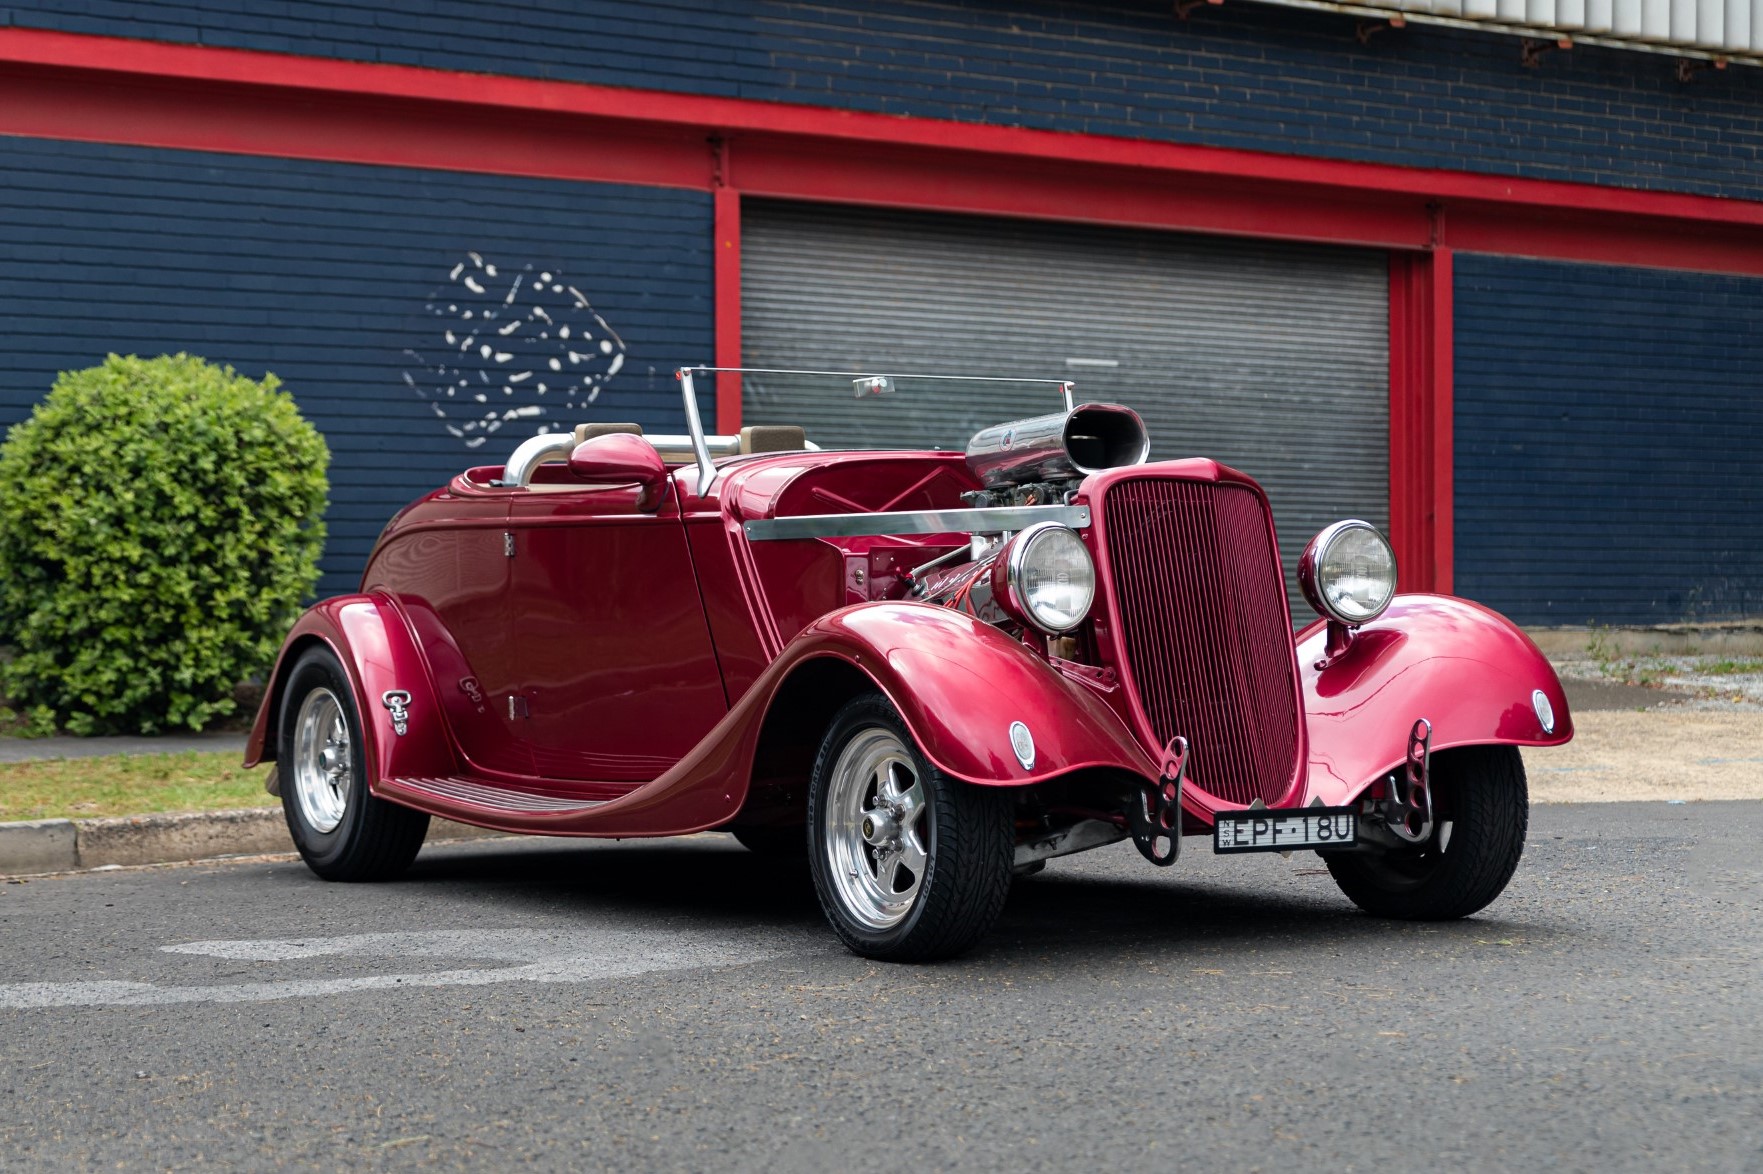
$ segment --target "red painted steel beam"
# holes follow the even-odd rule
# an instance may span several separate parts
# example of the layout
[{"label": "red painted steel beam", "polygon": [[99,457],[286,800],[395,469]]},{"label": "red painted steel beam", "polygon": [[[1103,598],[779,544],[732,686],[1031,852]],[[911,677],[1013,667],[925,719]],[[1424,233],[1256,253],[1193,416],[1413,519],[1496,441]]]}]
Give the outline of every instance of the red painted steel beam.
[{"label": "red painted steel beam", "polygon": [[1428,550],[1431,564],[1431,590],[1448,594],[1454,592],[1454,278],[1453,251],[1442,247],[1431,250],[1423,277],[1428,287],[1428,382],[1423,392],[1429,407],[1426,442],[1430,459],[1426,470],[1430,527]]},{"label": "red painted steel beam", "polygon": [[[1616,265],[1705,271],[1747,275],[1763,275],[1763,233],[1751,226],[1715,220],[1683,220],[1644,216],[1620,216],[1565,208],[1531,210],[1519,216],[1504,207],[1477,202],[1449,203],[1449,226],[1442,239],[1457,251],[1534,257]],[[1762,205],[1731,201],[1742,208]]]},{"label": "red painted steel beam", "polygon": [[823,107],[636,90],[20,29],[0,31],[0,133],[354,162],[711,189],[715,184],[706,138],[724,139],[741,162],[740,190],[767,195],[1412,248],[1427,246],[1426,205],[1447,204],[1453,214],[1442,243],[1457,249],[1763,275],[1763,203],[1738,200],[842,111]]},{"label": "red painted steel beam", "polygon": [[1453,252],[1441,247],[1427,251],[1390,254],[1389,372],[1390,537],[1397,556],[1400,590],[1451,592],[1454,577]]},{"label": "red painted steel beam", "polygon": [[[715,366],[736,369],[742,365],[741,254],[741,193],[729,184],[729,156],[725,142],[716,143],[718,165],[713,200],[713,242]],[[742,413],[740,376],[719,373],[716,380],[716,431],[727,436],[740,430]]]},{"label": "red painted steel beam", "polygon": [[930,160],[922,152],[897,145],[855,147],[835,142],[808,153],[795,141],[765,134],[738,141],[739,188],[746,195],[990,215],[1402,248],[1424,247],[1430,226],[1424,201],[1378,191],[1352,191],[1300,183],[1277,184],[1111,164],[1056,166],[1043,159],[949,152]]},{"label": "red painted steel beam", "polygon": [[518,110],[388,96],[366,96],[225,81],[194,81],[22,65],[0,69],[0,134],[368,164],[697,188],[709,187],[711,164],[702,134],[687,129],[607,120],[585,129],[580,118],[543,110]]}]

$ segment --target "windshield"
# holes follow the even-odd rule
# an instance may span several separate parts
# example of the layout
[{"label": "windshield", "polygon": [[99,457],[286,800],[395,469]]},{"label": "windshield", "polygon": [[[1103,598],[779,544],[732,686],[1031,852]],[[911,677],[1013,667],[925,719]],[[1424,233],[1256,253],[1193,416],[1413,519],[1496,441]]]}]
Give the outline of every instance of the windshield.
[{"label": "windshield", "polygon": [[736,371],[693,368],[691,372],[699,412],[706,431],[713,431],[716,403],[740,403],[742,425],[794,425],[804,428],[808,440],[823,449],[929,449],[964,450],[970,437],[979,430],[1013,420],[1063,411],[1069,406],[1066,390],[1074,385],[1059,380],[986,376],[956,376],[886,372],[814,372],[747,369]]}]

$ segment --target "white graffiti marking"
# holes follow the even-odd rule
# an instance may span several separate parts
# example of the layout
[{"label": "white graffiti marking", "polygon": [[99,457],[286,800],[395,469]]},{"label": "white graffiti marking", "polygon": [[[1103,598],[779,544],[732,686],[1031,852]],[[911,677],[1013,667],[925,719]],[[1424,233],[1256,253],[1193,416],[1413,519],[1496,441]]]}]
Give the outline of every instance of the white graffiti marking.
[{"label": "white graffiti marking", "polygon": [[432,343],[404,351],[412,364],[402,375],[407,386],[429,405],[447,432],[475,449],[504,426],[559,415],[573,424],[577,408],[593,402],[626,362],[627,346],[582,293],[558,271],[527,265],[512,273],[472,251],[449,271],[447,284],[430,296],[423,313],[437,330]]}]

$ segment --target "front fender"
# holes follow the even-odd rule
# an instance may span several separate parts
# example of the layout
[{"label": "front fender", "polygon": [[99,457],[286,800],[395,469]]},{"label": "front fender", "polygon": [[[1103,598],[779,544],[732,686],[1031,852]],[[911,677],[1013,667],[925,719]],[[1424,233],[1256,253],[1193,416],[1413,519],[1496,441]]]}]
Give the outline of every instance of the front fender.
[{"label": "front fender", "polygon": [[[1025,786],[1089,768],[1118,769],[1150,781],[1158,769],[1104,703],[997,629],[957,612],[923,603],[865,603],[821,616],[791,641],[699,745],[664,775],[624,796],[583,812],[525,817],[519,830],[561,835],[624,836],[676,835],[725,825],[740,813],[749,795],[756,756],[769,720],[788,701],[793,678],[831,660],[847,667],[893,702],[925,755],[943,772],[976,786]],[[1010,724],[1019,720],[1029,726],[1036,747],[1032,768],[1022,767],[1011,746]],[[824,730],[803,731],[803,741],[817,743]],[[804,744],[799,762],[812,761],[812,746]]]},{"label": "front fender", "polygon": [[[276,757],[277,724],[289,673],[303,651],[317,643],[327,647],[335,654],[349,678],[362,728],[370,788],[386,777],[445,777],[458,771],[427,668],[401,612],[387,594],[375,594],[338,596],[318,603],[301,616],[284,642],[247,743],[245,763],[249,767]],[[399,735],[383,696],[394,690],[409,693],[405,732]]]},{"label": "front fender", "polygon": [[[1320,621],[1299,633],[1297,652],[1303,688],[1310,745],[1306,800],[1344,806],[1403,761],[1410,730],[1418,717],[1432,722],[1432,750],[1479,744],[1551,747],[1571,740],[1573,727],[1565,696],[1553,667],[1527,636],[1504,616],[1469,601],[1445,595],[1399,594],[1381,618],[1359,630],[1347,652],[1327,669],[1317,670],[1325,645],[1325,627]],[[1538,690],[1547,698],[1556,719],[1553,732],[1544,731],[1532,699]]]},{"label": "front fender", "polygon": [[[862,670],[895,705],[927,758],[946,774],[977,785],[1029,785],[1088,768],[1115,768],[1154,780],[1158,769],[1114,712],[1085,687],[1070,680],[1005,632],[958,611],[920,603],[871,603],[831,613],[812,624],[785,649],[784,657],[840,656]],[[1011,746],[1010,727],[1019,720],[1030,730],[1034,749],[1032,766],[1024,767]]]}]

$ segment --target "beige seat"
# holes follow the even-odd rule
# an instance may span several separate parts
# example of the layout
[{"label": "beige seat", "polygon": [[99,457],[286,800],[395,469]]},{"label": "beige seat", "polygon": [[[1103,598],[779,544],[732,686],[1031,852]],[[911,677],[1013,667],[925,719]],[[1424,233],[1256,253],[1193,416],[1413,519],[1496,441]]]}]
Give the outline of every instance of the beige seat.
[{"label": "beige seat", "polygon": [[806,431],[800,426],[771,425],[767,426],[746,426],[739,430],[739,453],[743,455],[804,450],[806,446]]},{"label": "beige seat", "polygon": [[590,439],[605,435],[626,434],[643,435],[643,430],[640,424],[632,423],[588,423],[577,425],[574,430],[574,442],[578,445]]}]

